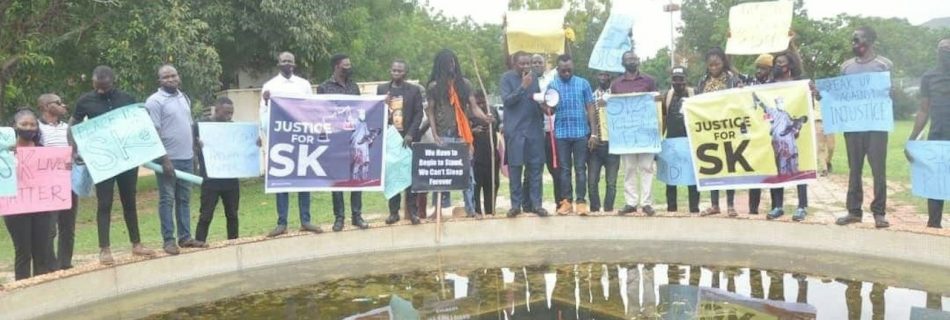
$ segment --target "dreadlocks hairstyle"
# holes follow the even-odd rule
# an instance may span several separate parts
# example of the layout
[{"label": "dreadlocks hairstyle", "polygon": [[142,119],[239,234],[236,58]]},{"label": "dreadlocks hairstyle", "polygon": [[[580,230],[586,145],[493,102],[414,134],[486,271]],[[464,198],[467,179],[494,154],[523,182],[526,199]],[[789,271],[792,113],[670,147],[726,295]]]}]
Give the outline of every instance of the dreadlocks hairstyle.
[{"label": "dreadlocks hairstyle", "polygon": [[[19,107],[16,111],[12,119],[11,127],[16,128],[16,123],[22,118],[26,116],[30,116],[34,117],[35,121],[37,121],[38,126],[39,118],[33,110],[28,107]],[[42,146],[40,134],[41,134],[38,130],[37,133],[32,140],[36,146]]]},{"label": "dreadlocks hairstyle", "polygon": [[[470,94],[469,89],[464,83],[459,62],[457,57],[454,52],[448,49],[443,49],[435,56],[432,70],[429,80],[429,84],[432,88],[431,93],[437,102],[448,101],[448,85],[450,81],[454,84],[459,100],[463,105],[468,101],[467,98]],[[454,70],[450,68],[449,63],[454,63]]]}]

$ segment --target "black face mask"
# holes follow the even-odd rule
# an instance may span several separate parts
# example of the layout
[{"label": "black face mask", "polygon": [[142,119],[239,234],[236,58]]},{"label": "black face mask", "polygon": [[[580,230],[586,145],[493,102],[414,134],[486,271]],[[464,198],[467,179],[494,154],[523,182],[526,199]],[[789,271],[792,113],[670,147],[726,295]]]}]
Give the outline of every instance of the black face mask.
[{"label": "black face mask", "polygon": [[673,84],[672,86],[676,94],[681,95],[686,92],[686,87],[685,83],[681,84]]},{"label": "black face mask", "polygon": [[950,51],[946,50],[940,50],[938,54],[940,63],[942,64],[944,68],[950,70]]},{"label": "black face mask", "polygon": [[15,129],[15,132],[17,136],[22,138],[24,139],[31,140],[35,138],[39,131],[35,130]]},{"label": "black face mask", "polygon": [[638,63],[629,63],[623,65],[626,71],[633,73],[635,73],[638,71],[639,65]]},{"label": "black face mask", "polygon": [[353,69],[352,67],[350,68],[346,68],[342,70],[342,75],[348,79],[353,75]]},{"label": "black face mask", "polygon": [[784,78],[784,77],[788,71],[788,67],[774,67],[772,71],[772,75],[773,79],[777,79]]},{"label": "black face mask", "polygon": [[294,70],[294,66],[288,65],[283,65],[279,67],[282,74],[288,77],[292,75]]}]

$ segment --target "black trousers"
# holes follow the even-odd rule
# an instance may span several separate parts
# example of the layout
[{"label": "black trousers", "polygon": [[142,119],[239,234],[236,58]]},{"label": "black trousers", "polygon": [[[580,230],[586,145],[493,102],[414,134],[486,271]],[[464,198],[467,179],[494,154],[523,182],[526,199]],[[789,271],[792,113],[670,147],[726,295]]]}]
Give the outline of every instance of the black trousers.
[{"label": "black trousers", "polygon": [[68,269],[72,268],[72,259],[74,246],[75,232],[75,225],[78,202],[78,196],[72,192],[71,205],[71,209],[53,212],[50,221],[50,237],[47,262],[49,263],[48,268],[50,272],[62,269]]},{"label": "black trousers", "polygon": [[199,220],[196,229],[195,240],[204,242],[207,238],[209,228],[213,218],[214,212],[219,200],[222,202],[226,219],[227,239],[234,239],[238,238],[239,230],[239,217],[238,217],[240,198],[240,188],[226,189],[219,189],[202,185],[200,197]]},{"label": "black trousers", "polygon": [[873,175],[873,192],[874,196],[870,208],[874,215],[884,215],[886,207],[886,164],[888,132],[846,132],[844,135],[849,167],[849,179],[846,204],[849,214],[853,216],[861,216],[864,195],[862,181],[862,173],[865,156],[868,160]]},{"label": "black trousers", "polygon": [[[772,200],[772,209],[781,209],[784,204],[784,188],[771,188],[770,192]],[[798,200],[798,204],[797,208],[808,208],[807,185],[805,184],[801,184],[796,186],[797,190]]]},{"label": "black trousers", "polygon": [[15,255],[14,269],[16,281],[47,273],[49,272],[49,265],[48,258],[52,255],[48,252],[49,248],[51,221],[53,214],[49,212],[33,213],[3,216],[4,222],[13,242]]},{"label": "black trousers", "polygon": [[928,222],[928,226],[935,227],[941,227],[942,216],[942,212],[944,207],[944,200],[928,199],[928,216],[929,214]]},{"label": "black trousers", "polygon": [[[495,202],[497,195],[497,191],[499,187],[499,166],[495,166],[494,172],[492,172],[490,164],[485,165],[478,165],[474,166],[474,170],[475,188],[473,194],[474,199],[473,202],[475,212],[482,214],[487,213],[494,214]],[[492,188],[492,179],[494,173],[494,185]]]},{"label": "black trousers", "polygon": [[[696,213],[700,212],[699,207],[700,194],[698,191],[696,185],[692,185],[687,187],[688,191],[688,205],[690,213]],[[666,189],[667,209],[672,212],[677,211],[677,186],[667,185]]]},{"label": "black trousers", "polygon": [[[726,190],[726,199],[727,207],[734,207],[735,190]],[[711,202],[713,207],[719,207],[719,200],[720,190],[710,191]]]},{"label": "black trousers", "polygon": [[[337,219],[344,219],[345,215],[344,213],[345,209],[344,195],[343,192],[331,192],[332,199],[332,203],[334,215]],[[362,192],[350,192],[350,197],[351,213],[354,218],[361,215],[362,203]]]},{"label": "black trousers", "polygon": [[131,244],[137,244],[141,242],[137,217],[136,204],[136,189],[138,173],[138,166],[116,176],[108,179],[96,184],[96,192],[98,204],[97,209],[97,215],[98,237],[100,248],[106,248],[110,247],[110,236],[111,214],[114,195],[114,186],[117,184],[124,218],[129,235]]},{"label": "black trousers", "polygon": [[[408,187],[401,193],[405,195],[404,197],[407,204],[406,215],[407,217],[411,215],[417,215],[418,205],[416,202],[417,195],[411,191],[411,187]],[[390,214],[397,215],[399,210],[402,205],[402,201],[403,197],[398,194],[391,197],[388,201],[388,205]]]}]

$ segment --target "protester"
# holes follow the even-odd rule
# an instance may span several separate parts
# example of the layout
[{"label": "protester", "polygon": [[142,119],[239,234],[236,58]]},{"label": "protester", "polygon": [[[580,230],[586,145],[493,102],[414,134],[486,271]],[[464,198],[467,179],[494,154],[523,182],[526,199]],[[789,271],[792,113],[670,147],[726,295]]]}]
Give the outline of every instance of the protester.
[{"label": "protester", "polygon": [[[98,241],[100,249],[99,262],[107,266],[115,263],[110,248],[110,235],[111,213],[115,186],[117,185],[123,212],[123,216],[132,246],[132,254],[136,256],[154,256],[154,251],[144,247],[141,243],[136,206],[136,190],[138,174],[138,166],[96,184],[97,214]],[[92,119],[124,106],[134,104],[135,100],[132,96],[114,87],[115,74],[109,66],[98,66],[93,70],[92,79],[94,90],[83,95],[77,100],[73,115],[70,120],[70,127],[78,124],[88,119]],[[70,133],[68,137],[75,153],[77,149]],[[83,163],[82,158],[76,155],[74,160],[78,165]]]},{"label": "protester", "polygon": [[499,183],[500,158],[497,154],[496,148],[499,142],[497,138],[499,123],[497,115],[487,104],[485,94],[481,91],[476,91],[475,96],[477,107],[487,114],[491,114],[495,120],[490,126],[471,121],[474,143],[473,166],[475,182],[473,205],[477,214],[485,214],[494,215],[495,205]]},{"label": "protester", "polygon": [[[560,166],[556,164],[556,143],[553,134],[554,113],[543,113],[544,142],[545,162],[547,171],[551,178],[553,187],[552,190],[555,203],[560,203],[562,199],[561,185],[560,180]],[[535,53],[531,58],[531,69],[534,75],[538,80],[538,87],[542,93],[548,88],[548,84],[557,76],[557,69],[546,70],[547,66],[544,56]],[[529,193],[526,182],[525,193]],[[540,104],[544,101],[538,101]]]},{"label": "protester", "polygon": [[[471,147],[474,141],[469,124],[468,115],[474,115],[481,123],[486,124],[494,120],[479,108],[473,106],[477,105],[471,83],[463,77],[455,53],[448,49],[444,49],[435,56],[432,70],[427,87],[427,114],[434,142],[438,144],[447,143],[466,143]],[[475,214],[472,204],[474,184],[474,178],[469,176],[469,186],[463,193],[466,205],[466,214],[471,217]]]},{"label": "protester", "polygon": [[[262,97],[259,111],[262,131],[261,136],[265,138],[269,123],[270,105],[271,94],[308,95],[313,93],[310,82],[294,74],[295,68],[295,56],[289,52],[283,52],[278,56],[280,73],[262,86]],[[287,219],[289,208],[289,193],[277,193],[275,197],[278,216],[277,225],[266,237],[275,237],[287,232]],[[311,223],[310,208],[311,196],[309,192],[298,192],[298,204],[300,215],[301,231],[307,231],[321,234],[321,229]]]},{"label": "protester", "polygon": [[[917,113],[913,130],[908,140],[912,141],[917,139],[929,120],[931,122],[927,140],[950,141],[950,38],[945,38],[938,43],[938,66],[926,72],[922,77],[920,88],[921,106]],[[929,217],[927,226],[931,228],[941,228],[942,216],[944,201],[937,199],[928,199],[928,213]],[[907,159],[911,162],[916,161],[906,152]]]},{"label": "protester", "polygon": [[[737,74],[731,65],[729,60],[721,48],[715,47],[706,52],[705,56],[706,66],[706,73],[702,78],[698,85],[695,89],[697,94],[712,92],[740,87],[742,84]],[[708,208],[701,213],[702,217],[721,213],[719,205],[719,190],[710,191],[711,202],[712,206]],[[726,190],[727,213],[731,216],[738,216],[734,206],[735,190]]]},{"label": "protester", "polygon": [[[239,220],[238,216],[240,199],[240,185],[237,178],[209,178],[205,159],[202,150],[204,143],[201,138],[198,124],[193,125],[195,152],[199,167],[198,172],[203,179],[200,196],[199,220],[196,229],[197,247],[207,247],[207,240],[208,230],[213,219],[213,215],[219,199],[222,203],[226,220],[227,239],[237,239],[239,232]],[[233,103],[228,97],[220,97],[215,102],[211,117],[201,122],[231,122],[234,110]]]},{"label": "protester", "polygon": [[[655,153],[638,153],[634,154],[624,154],[620,156],[624,169],[624,188],[626,204],[619,212],[620,216],[636,212],[640,205],[644,213],[649,216],[654,216],[655,210],[652,206],[652,187],[655,170],[654,163]],[[655,81],[651,76],[641,73],[639,69],[640,59],[632,50],[622,54],[622,64],[625,70],[624,74],[612,82],[611,87],[612,94],[623,94],[653,92],[657,91]]]},{"label": "protester", "polygon": [[[317,89],[317,94],[329,94],[360,95],[360,88],[352,78],[353,72],[352,64],[348,56],[344,54],[337,54],[332,56],[330,62],[333,72],[330,78],[319,85]],[[362,193],[358,191],[350,192],[350,197],[351,221],[353,225],[361,229],[367,229],[369,226],[362,217]],[[339,232],[343,229],[345,217],[345,205],[343,192],[332,192],[333,209],[335,220],[332,229]]]},{"label": "protester", "polygon": [[[873,175],[873,190],[874,196],[870,206],[877,228],[886,228],[891,224],[885,219],[886,201],[886,164],[888,131],[865,131],[863,132],[844,132],[849,168],[849,179],[846,203],[848,214],[836,220],[837,225],[845,225],[862,222],[862,207],[864,197],[862,183],[862,174],[865,156],[867,158]],[[881,72],[890,71],[892,67],[892,61],[876,54],[873,47],[877,37],[876,33],[871,27],[860,27],[852,35],[852,51],[855,57],[844,62],[841,67],[841,75],[849,75],[872,72]]]},{"label": "protester", "polygon": [[[581,215],[586,215],[590,212],[586,201],[587,189],[587,168],[588,146],[593,144],[598,137],[590,132],[594,124],[594,103],[591,86],[587,80],[573,75],[573,61],[570,55],[565,54],[558,57],[558,79],[552,80],[548,87],[559,92],[560,100],[556,106],[547,106],[554,109],[556,117],[554,134],[557,140],[556,145],[561,172],[562,198],[557,211],[561,216],[575,211]],[[571,182],[572,177],[576,179],[576,194]]]},{"label": "protester", "polygon": [[[196,247],[200,244],[190,237],[190,204],[191,186],[189,182],[176,178],[176,170],[188,174],[193,172],[194,149],[192,128],[191,103],[186,94],[180,91],[180,78],[176,69],[171,65],[164,65],[158,69],[160,89],[146,100],[145,106],[159,135],[167,153],[158,160],[163,169],[162,173],[155,172],[159,188],[159,206],[158,210],[161,226],[161,231],[164,243],[163,248],[166,253],[174,255],[179,253],[179,247]],[[175,243],[176,223],[178,244]]]},{"label": "protester", "polygon": [[[40,275],[50,272],[48,259],[53,255],[47,251],[51,249],[50,227],[53,223],[53,212],[34,212],[3,216],[4,223],[11,237],[14,247],[15,260],[14,265],[15,280],[21,280]],[[29,109],[24,108],[17,111],[13,117],[13,125],[16,137],[14,152],[20,147],[38,147],[43,146],[38,127],[37,115]]]},{"label": "protester", "polygon": [[[421,136],[419,129],[422,121],[424,97],[422,87],[405,81],[409,73],[409,65],[403,60],[397,59],[392,62],[390,70],[390,82],[377,86],[377,95],[387,95],[387,104],[390,113],[389,124],[394,126],[403,138],[404,146],[408,147],[414,142],[418,142]],[[420,209],[424,212],[424,208],[418,208],[415,195],[408,186],[403,192],[405,196],[407,214],[413,224],[419,224]],[[389,199],[389,216],[385,222],[390,225],[400,220],[399,213],[402,199],[398,194]]]},{"label": "protester", "polygon": [[505,128],[504,133],[509,173],[509,187],[511,207],[507,214],[508,218],[519,215],[522,211],[533,212],[543,217],[549,215],[542,205],[542,167],[545,160],[544,151],[543,113],[539,103],[533,96],[540,93],[537,76],[530,68],[530,57],[520,50],[513,55],[514,68],[504,73],[501,78],[501,93],[505,111],[504,124]]},{"label": "protester", "polygon": [[[772,82],[772,69],[774,61],[773,55],[769,54],[760,54],[755,61],[756,72],[753,77],[748,78],[750,81],[746,84],[751,86],[765,84]],[[758,214],[758,210],[761,200],[761,193],[762,189],[749,189],[749,214],[753,215]]]},{"label": "protester", "polygon": [[[801,77],[801,67],[800,62],[792,55],[785,53],[774,56],[774,65],[772,75],[772,82],[783,82],[797,80]],[[772,201],[772,209],[767,216],[769,220],[778,218],[784,215],[783,202],[784,204],[784,188],[773,188],[770,190]],[[797,184],[798,204],[796,212],[793,216],[793,221],[803,221],[807,214],[806,210],[808,206],[807,189],[807,184]],[[771,122],[785,124],[787,127],[777,127],[773,126],[773,136],[776,130],[780,130],[784,132],[793,131],[787,129],[794,121],[786,111],[782,110],[776,106],[771,114],[767,111]],[[797,130],[792,137],[783,138],[783,142],[773,138],[773,147],[777,150],[789,150],[788,153],[795,153],[794,157],[797,157],[797,150],[796,141],[798,137]],[[779,174],[782,174],[781,165],[779,165]],[[781,147],[776,147],[785,144]]]},{"label": "protester", "polygon": [[[53,212],[51,218],[49,255],[48,259],[50,271],[63,270],[72,268],[72,258],[74,245],[76,213],[78,202],[77,196],[74,191],[71,195],[71,205],[69,209]],[[37,101],[37,107],[40,113],[38,125],[42,145],[49,147],[69,147],[68,138],[68,124],[65,118],[67,114],[66,106],[60,97],[51,93],[40,95]],[[57,246],[57,235],[59,240]],[[54,248],[58,248],[58,253]]]},{"label": "protester", "polygon": [[[611,94],[610,86],[612,79],[611,74],[605,71],[601,71],[597,73],[598,87],[593,93],[595,101],[594,116],[594,127],[593,132],[597,135],[596,144],[590,147],[590,153],[588,161],[588,185],[590,197],[590,208],[592,212],[599,212],[602,207],[604,212],[613,212],[616,192],[617,177],[620,165],[620,155],[609,154],[609,143],[604,124],[606,120],[606,99]],[[602,202],[599,194],[600,176],[601,170],[603,168],[606,182],[605,194]]]},{"label": "protester", "polygon": [[[663,103],[663,115],[665,119],[663,128],[667,139],[674,138],[683,138],[687,137],[683,106],[683,99],[694,96],[694,89],[686,85],[686,71],[685,67],[678,66],[671,69],[671,84],[672,88],[664,94]],[[699,213],[699,201],[700,195],[695,184],[688,186],[688,208],[690,213]],[[667,207],[668,212],[677,212],[677,187],[674,185],[667,185],[666,189]]]}]

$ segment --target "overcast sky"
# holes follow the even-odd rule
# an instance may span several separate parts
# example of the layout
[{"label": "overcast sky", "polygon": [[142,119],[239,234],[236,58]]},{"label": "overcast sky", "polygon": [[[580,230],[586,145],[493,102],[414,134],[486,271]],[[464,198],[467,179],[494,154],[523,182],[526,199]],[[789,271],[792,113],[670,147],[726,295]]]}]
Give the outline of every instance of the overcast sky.
[{"label": "overcast sky", "polygon": [[[831,17],[841,13],[854,15],[907,18],[912,24],[920,24],[934,18],[943,17],[950,17],[950,0],[914,0],[892,1],[870,0],[805,0],[805,8],[809,11],[809,16],[818,18]],[[637,43],[636,52],[642,57],[652,57],[657,50],[670,44],[670,15],[662,11],[662,6],[671,0],[614,0],[615,6],[630,6],[644,9],[634,11],[636,22],[634,26],[634,38]],[[429,4],[437,10],[442,10],[446,15],[461,18],[467,16],[480,23],[500,23],[507,6],[508,0],[477,0],[477,6],[457,0],[428,0]],[[675,26],[681,26],[678,13],[673,17]],[[673,0],[675,4],[683,0]]]}]

